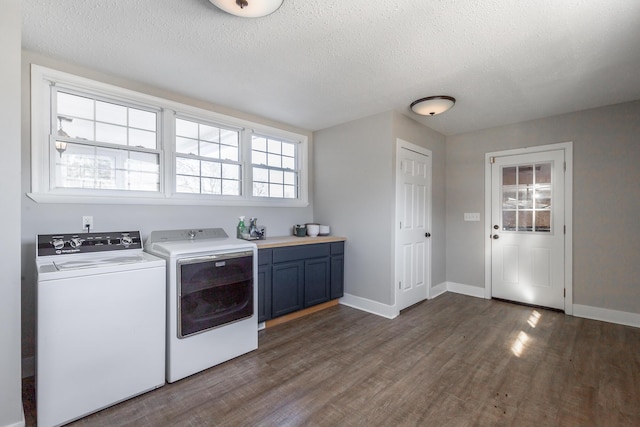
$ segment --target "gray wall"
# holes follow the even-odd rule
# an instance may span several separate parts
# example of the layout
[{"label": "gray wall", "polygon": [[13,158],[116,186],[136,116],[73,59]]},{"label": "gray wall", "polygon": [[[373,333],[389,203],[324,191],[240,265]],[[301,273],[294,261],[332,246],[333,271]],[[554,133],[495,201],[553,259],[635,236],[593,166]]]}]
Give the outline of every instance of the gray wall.
[{"label": "gray wall", "polygon": [[20,186],[15,184],[20,181],[20,89],[21,24],[22,20],[19,0],[7,0],[3,2],[0,17],[0,55],[2,62],[0,69],[0,127],[0,145],[2,152],[0,159],[0,193],[2,197],[2,207],[0,211],[0,219],[3,228],[0,249],[0,278],[0,363],[0,426],[11,426],[23,425],[24,421],[21,396],[21,371],[20,348],[21,321],[20,316],[20,203]]},{"label": "gray wall", "polygon": [[396,112],[387,112],[323,130],[314,133],[315,148],[315,196],[314,201],[316,222],[331,224],[333,234],[346,236],[345,293],[392,306],[395,301],[395,288],[393,284],[393,249],[394,245],[392,233],[395,205],[395,145],[397,137],[433,151],[433,222],[434,234],[439,237],[432,242],[433,259],[432,272],[432,286],[444,281],[444,186],[444,136]]},{"label": "gray wall", "polygon": [[484,212],[484,153],[494,151],[563,142],[573,141],[574,162],[573,225],[573,280],[574,304],[635,313],[640,313],[640,172],[640,101],[627,103],[448,137],[446,151],[446,182],[447,238],[446,271],[448,281],[479,287],[484,287],[484,218],[479,222],[463,222],[463,212]]},{"label": "gray wall", "polygon": [[229,233],[235,231],[238,215],[257,216],[259,224],[267,226],[267,234],[273,236],[291,234],[291,226],[296,223],[310,222],[313,218],[313,203],[307,207],[295,208],[187,206],[112,205],[88,204],[58,204],[36,203],[24,195],[30,191],[30,64],[34,63],[122,87],[224,114],[306,135],[309,137],[309,183],[310,187],[309,200],[313,201],[313,140],[310,132],[231,110],[134,82],[128,81],[29,52],[22,51],[22,171],[22,273],[24,277],[22,310],[23,330],[23,357],[34,356],[35,299],[35,276],[34,263],[36,235],[58,232],[81,232],[81,219],[84,214],[94,216],[94,227],[96,231],[132,229],[140,230],[145,239],[152,230],[200,227],[222,227]]}]

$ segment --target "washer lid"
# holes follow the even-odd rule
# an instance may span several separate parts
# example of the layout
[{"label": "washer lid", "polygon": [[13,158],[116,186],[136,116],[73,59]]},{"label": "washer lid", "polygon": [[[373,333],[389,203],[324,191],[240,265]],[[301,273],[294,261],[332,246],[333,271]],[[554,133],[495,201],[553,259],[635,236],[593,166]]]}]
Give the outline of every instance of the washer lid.
[{"label": "washer lid", "polygon": [[148,260],[141,254],[136,254],[134,255],[129,255],[89,258],[79,258],[73,259],[69,258],[63,259],[57,259],[53,261],[53,263],[58,271],[71,270],[101,267],[113,265],[131,264],[134,263],[146,262]]}]

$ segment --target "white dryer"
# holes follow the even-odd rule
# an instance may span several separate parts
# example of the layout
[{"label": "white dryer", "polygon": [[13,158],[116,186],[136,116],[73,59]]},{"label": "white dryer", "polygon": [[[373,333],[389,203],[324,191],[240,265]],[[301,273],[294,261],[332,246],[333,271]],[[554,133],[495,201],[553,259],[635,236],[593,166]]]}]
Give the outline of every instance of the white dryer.
[{"label": "white dryer", "polygon": [[167,260],[167,366],[166,377],[168,382],[173,382],[256,349],[258,345],[257,296],[257,246],[252,242],[229,237],[222,228],[153,231],[146,243],[145,250]]},{"label": "white dryer", "polygon": [[139,231],[122,232],[38,235],[36,260],[37,282],[37,328],[36,369],[37,424],[44,427],[64,424],[165,384],[165,261],[144,252]]}]

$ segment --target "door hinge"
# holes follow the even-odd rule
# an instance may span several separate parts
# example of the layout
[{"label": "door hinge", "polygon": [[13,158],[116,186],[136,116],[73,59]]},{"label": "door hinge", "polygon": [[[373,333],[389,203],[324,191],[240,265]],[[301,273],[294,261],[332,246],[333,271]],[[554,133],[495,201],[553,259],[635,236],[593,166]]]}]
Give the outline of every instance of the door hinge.
[{"label": "door hinge", "polygon": [[400,220],[399,227],[401,230],[402,228],[402,223]]},{"label": "door hinge", "polygon": [[495,164],[496,159],[497,158],[493,156],[489,158],[489,163],[493,164],[494,162]]},{"label": "door hinge", "polygon": [[563,231],[566,236],[566,225],[563,226]]},{"label": "door hinge", "polygon": [[563,295],[566,299],[566,288],[564,288],[564,293],[563,294],[565,295]]},{"label": "door hinge", "polygon": [[402,289],[401,285],[401,281],[399,281],[399,289]]},{"label": "door hinge", "polygon": [[563,169],[565,173],[566,171],[566,160],[563,164]]}]

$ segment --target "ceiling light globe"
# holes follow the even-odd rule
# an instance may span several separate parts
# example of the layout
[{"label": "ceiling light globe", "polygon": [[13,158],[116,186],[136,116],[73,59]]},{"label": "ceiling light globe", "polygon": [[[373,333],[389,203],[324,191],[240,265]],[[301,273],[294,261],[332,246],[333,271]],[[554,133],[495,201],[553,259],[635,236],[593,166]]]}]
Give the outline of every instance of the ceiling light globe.
[{"label": "ceiling light globe", "polygon": [[276,11],[282,4],[284,0],[244,0],[240,1],[236,0],[209,0],[213,5],[226,12],[241,17],[253,18],[266,16]]},{"label": "ceiling light globe", "polygon": [[422,115],[431,116],[443,113],[453,107],[456,101],[453,97],[441,95],[442,96],[432,96],[419,99],[410,104],[410,108],[416,113]]}]

